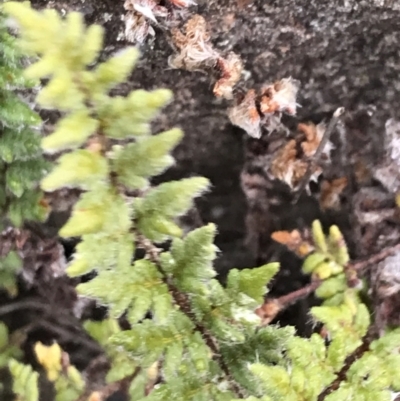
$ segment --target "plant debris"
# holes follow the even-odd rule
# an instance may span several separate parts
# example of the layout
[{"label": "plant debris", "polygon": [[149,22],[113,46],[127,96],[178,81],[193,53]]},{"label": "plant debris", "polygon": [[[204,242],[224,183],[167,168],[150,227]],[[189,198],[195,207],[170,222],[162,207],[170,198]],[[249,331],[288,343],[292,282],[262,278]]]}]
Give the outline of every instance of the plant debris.
[{"label": "plant debris", "polygon": [[202,70],[206,68],[215,68],[219,55],[213,48],[210,40],[210,36],[207,31],[207,25],[205,19],[201,16],[197,14],[188,20],[184,27],[184,34],[177,28],[172,28],[172,39],[175,46],[179,49],[180,53],[169,58],[169,65],[173,68],[184,69],[190,71]]},{"label": "plant debris", "polygon": [[[305,156],[309,157],[309,158],[313,156],[317,150],[320,144],[326,130],[326,124],[323,122],[317,125],[310,123],[302,123],[298,124],[298,130],[304,133],[306,139],[301,143],[301,147],[303,151]],[[323,151],[323,155],[327,158],[329,158],[331,150],[335,147],[333,145],[329,140]]]},{"label": "plant debris", "polygon": [[207,24],[204,18],[197,14],[188,20],[184,27],[184,33],[178,28],[172,28],[172,39],[174,45],[180,52],[170,57],[168,61],[170,66],[177,69],[184,69],[188,71],[205,71],[210,70],[219,74],[219,77],[214,87],[214,96],[229,99],[233,98],[233,88],[240,79],[243,68],[241,58],[233,52],[229,53],[226,58],[222,57],[219,52],[214,49],[210,40],[210,36],[207,30]]},{"label": "plant debris", "polygon": [[[297,92],[299,88],[299,82],[290,78],[286,78],[266,86],[257,93],[254,89],[249,90],[245,96],[237,101],[237,104],[229,110],[229,116],[231,123],[245,130],[249,136],[260,139],[263,129],[270,133],[274,131],[281,123],[282,112],[291,115],[295,115],[297,106],[296,99]],[[254,113],[257,112],[258,117]]]},{"label": "plant debris", "polygon": [[[295,189],[301,181],[307,171],[308,165],[306,161],[299,158],[299,152],[296,145],[296,141],[293,139],[286,143],[277,153],[271,165],[270,171],[273,177],[285,182],[291,189]],[[316,167],[312,176],[311,175],[311,180],[316,181],[322,172],[321,167]]]},{"label": "plant debris", "polygon": [[261,116],[257,108],[256,103],[256,91],[253,89],[248,91],[244,97],[239,101],[237,105],[231,108],[228,113],[229,118],[232,124],[241,128],[250,136],[254,138],[261,138],[262,131],[261,130]]},{"label": "plant debris", "polygon": [[289,250],[293,252],[300,257],[303,258],[313,251],[314,247],[308,237],[307,233],[302,233],[298,230],[293,230],[291,231],[277,231],[272,233],[271,238],[275,241],[281,244],[286,246]]},{"label": "plant debris", "polygon": [[[175,6],[179,9],[188,7],[195,4],[195,2],[191,0],[169,0],[165,6],[161,4],[161,0],[125,0],[124,7],[127,12],[124,18],[125,22],[125,37],[127,41],[135,43],[142,44],[149,35],[154,37],[155,31],[151,24],[159,24],[159,19],[166,21],[173,13]],[[172,6],[168,8],[168,2]]]},{"label": "plant debris", "polygon": [[326,180],[322,181],[321,185],[321,189],[320,193],[319,198],[320,205],[322,210],[333,209],[338,210],[340,207],[340,197],[344,190],[348,186],[348,181],[347,177],[340,177],[330,181]]},{"label": "plant debris", "polygon": [[230,52],[226,58],[218,57],[217,63],[217,67],[221,72],[221,76],[214,86],[214,93],[216,97],[222,97],[228,99],[233,99],[233,87],[237,84],[240,79],[243,68],[243,64],[241,59],[236,53]]}]

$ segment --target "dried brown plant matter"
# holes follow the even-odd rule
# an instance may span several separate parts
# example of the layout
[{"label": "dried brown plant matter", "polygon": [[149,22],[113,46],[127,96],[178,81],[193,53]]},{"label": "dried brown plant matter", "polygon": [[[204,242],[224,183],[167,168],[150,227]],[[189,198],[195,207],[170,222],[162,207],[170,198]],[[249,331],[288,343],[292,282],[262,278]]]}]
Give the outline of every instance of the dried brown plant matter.
[{"label": "dried brown plant matter", "polygon": [[263,128],[267,132],[273,132],[280,124],[282,113],[295,115],[297,106],[296,97],[299,86],[299,82],[290,78],[286,78],[264,87],[258,92],[253,89],[249,90],[245,96],[241,98],[237,98],[236,104],[229,110],[229,117],[232,123],[246,131],[249,136],[256,138],[261,138]]},{"label": "dried brown plant matter", "polygon": [[218,79],[214,87],[214,96],[230,99],[233,97],[233,88],[240,79],[243,67],[241,59],[237,54],[231,52],[225,57],[215,50],[211,42],[211,39],[207,29],[207,24],[205,20],[202,16],[196,14],[185,23],[183,31],[177,28],[172,29],[172,37],[174,46],[178,49],[179,53],[174,55],[169,58],[169,65],[174,68],[183,69],[190,71],[201,70],[199,71],[210,70],[218,75]]}]

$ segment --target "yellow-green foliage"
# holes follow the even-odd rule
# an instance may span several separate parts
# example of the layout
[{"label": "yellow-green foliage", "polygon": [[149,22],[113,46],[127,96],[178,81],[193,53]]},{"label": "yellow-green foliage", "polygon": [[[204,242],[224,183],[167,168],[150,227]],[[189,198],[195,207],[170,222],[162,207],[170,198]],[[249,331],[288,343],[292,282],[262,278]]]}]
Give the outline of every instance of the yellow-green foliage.
[{"label": "yellow-green foliage", "polygon": [[340,369],[347,355],[353,351],[361,344],[361,340],[370,325],[370,314],[365,304],[361,302],[358,294],[362,287],[362,281],[354,288],[349,287],[345,271],[349,258],[347,247],[343,237],[337,226],[331,226],[327,237],[323,234],[320,222],[315,220],[312,229],[316,250],[304,260],[303,271],[311,274],[317,279],[323,280],[322,284],[316,289],[316,295],[324,300],[322,306],[312,308],[311,313],[315,319],[323,323],[329,331],[332,339],[327,356],[331,365],[335,369]]},{"label": "yellow-green foliage", "polygon": [[75,367],[70,365],[64,360],[64,367],[62,361],[63,352],[59,345],[55,343],[50,346],[46,346],[39,342],[35,344],[34,350],[37,359],[44,369],[46,373],[48,380],[53,383],[56,391],[55,401],[75,401],[83,392],[85,388],[84,380],[79,372]]},{"label": "yellow-green foliage", "polygon": [[[303,271],[314,275],[314,279],[323,280],[315,294],[324,300],[323,304],[310,310],[315,321],[323,323],[328,335],[327,340],[315,332],[309,340],[293,336],[288,339],[285,358],[279,362],[279,366],[269,366],[259,363],[253,364],[249,369],[261,380],[264,396],[258,399],[265,401],[317,401],[319,395],[334,381],[346,362],[346,358],[361,345],[370,324],[370,314],[365,304],[361,302],[359,295],[362,286],[351,287],[348,285],[345,272],[349,261],[348,250],[342,235],[336,226],[331,226],[328,237],[324,235],[320,222],[315,220],[312,229],[315,251],[304,260]],[[356,401],[391,401],[391,391],[399,391],[400,379],[400,329],[386,333],[382,338],[371,343],[368,351],[352,364],[345,377],[340,383],[339,389],[326,396],[325,401],[351,400]],[[250,397],[247,401],[256,401],[258,398]]]},{"label": "yellow-green foliage", "polygon": [[17,397],[17,401],[39,401],[39,393],[38,382],[39,374],[33,370],[31,366],[20,363],[14,359],[11,359],[9,363],[9,369],[14,381],[13,382],[13,391]]},{"label": "yellow-green foliage", "polygon": [[[360,345],[370,323],[369,312],[359,297],[359,289],[348,286],[345,274],[349,258],[346,245],[337,227],[332,227],[326,238],[319,223],[314,223],[313,232],[316,251],[305,260],[303,270],[323,282],[316,293],[324,303],[311,311],[314,320],[322,322],[328,333],[328,340],[314,333],[309,340],[296,337],[292,328],[259,327],[260,320],[253,310],[263,301],[267,284],[279,269],[275,263],[253,269],[231,270],[225,288],[216,280],[213,265],[217,250],[214,244],[215,226],[210,224],[183,235],[176,219],[190,208],[193,198],[203,193],[209,186],[207,179],[198,177],[151,186],[150,177],[161,173],[174,162],[170,153],[183,134],[177,129],[151,136],[150,121],[171,98],[169,90],[133,91],[125,97],[111,97],[108,91],[127,79],[138,57],[137,49],[130,48],[97,65],[97,57],[101,49],[103,30],[98,26],[85,27],[80,13],[70,13],[63,19],[53,10],[33,11],[28,4],[11,2],[5,8],[20,24],[24,48],[40,59],[25,71],[30,78],[50,78],[48,83],[37,98],[42,107],[55,108],[65,113],[53,133],[41,142],[47,152],[64,151],[53,171],[43,179],[42,186],[47,192],[66,187],[77,187],[84,190],[69,220],[59,233],[65,237],[82,237],[68,271],[69,276],[79,276],[95,270],[95,277],[77,287],[80,294],[92,297],[108,307],[109,317],[101,322],[85,322],[86,329],[104,347],[112,365],[107,377],[108,383],[130,377],[129,400],[171,401],[226,401],[251,397],[247,400],[317,401],[319,395],[336,378],[347,357]],[[325,400],[389,400],[391,390],[398,389],[400,365],[398,345],[400,334],[395,330],[373,343],[368,351],[348,370],[337,391],[330,394]],[[60,400],[76,399],[84,389],[79,372],[60,374],[59,363],[60,349],[55,346],[51,349],[38,346],[36,352],[50,380],[54,382]],[[121,330],[117,319],[124,314],[130,325],[129,330]],[[145,248],[145,258],[134,260],[135,247]],[[155,244],[166,240],[170,241],[169,251],[160,251]],[[17,394],[27,387],[16,377]],[[373,372],[373,366],[380,366],[382,377]],[[35,376],[29,370],[28,379]]]}]

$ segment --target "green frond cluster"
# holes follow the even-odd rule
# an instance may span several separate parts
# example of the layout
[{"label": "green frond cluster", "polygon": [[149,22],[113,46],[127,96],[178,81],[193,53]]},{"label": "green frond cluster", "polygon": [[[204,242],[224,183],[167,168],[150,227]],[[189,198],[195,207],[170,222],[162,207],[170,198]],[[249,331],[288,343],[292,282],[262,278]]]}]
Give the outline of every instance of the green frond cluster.
[{"label": "green frond cluster", "polygon": [[[337,379],[339,373],[346,363],[346,358],[362,345],[371,322],[369,311],[358,295],[363,286],[350,286],[347,279],[349,272],[349,259],[347,247],[342,235],[336,226],[332,226],[327,237],[323,233],[320,221],[314,221],[312,229],[315,251],[305,259],[302,270],[306,273],[312,273],[315,279],[323,280],[315,294],[324,300],[322,305],[311,309],[311,314],[316,322],[323,323],[327,337],[314,333],[309,340],[293,336],[287,339],[285,355],[275,367],[258,362],[250,366],[251,372],[261,380],[265,395],[257,399],[265,401],[317,401],[320,394],[333,382]],[[339,388],[325,397],[326,401],[350,400],[355,401],[391,400],[391,393],[399,390],[400,348],[400,330],[388,332],[381,338],[373,342],[365,353],[351,365],[346,374],[345,380],[341,379]],[[247,401],[256,401],[253,396]]]},{"label": "green frond cluster", "polygon": [[[309,340],[293,337],[288,341],[287,356],[287,363],[282,366],[269,366],[259,363],[253,364],[249,369],[262,381],[266,395],[257,399],[262,401],[283,400],[295,401],[304,400],[316,401],[318,397],[337,377],[338,371],[332,364],[330,358],[330,347],[326,347],[325,342],[318,334],[313,334]],[[399,378],[400,356],[399,350],[400,332],[398,329],[391,332],[387,332],[383,337],[373,342],[365,353],[351,365],[345,375],[345,379],[340,381],[339,387],[323,398],[328,401],[350,400],[355,401],[389,401],[393,399],[391,395],[399,390],[400,376]],[[255,397],[249,397],[247,401],[256,401]]]},{"label": "green frond cluster", "polygon": [[14,359],[11,359],[8,365],[11,374],[13,378],[13,390],[14,394],[16,394],[18,401],[39,401],[39,389],[38,384],[39,374],[33,370],[31,366],[23,364]]},{"label": "green frond cluster", "polygon": [[6,19],[0,7],[0,210],[2,222],[6,218],[10,219],[13,224],[19,226],[25,220],[32,220],[43,219],[46,214],[46,209],[40,202],[42,195],[38,187],[38,183],[43,176],[47,166],[43,158],[40,143],[40,136],[38,130],[41,122],[40,118],[27,104],[22,101],[16,91],[33,86],[31,81],[26,78],[22,66],[22,55],[15,44],[15,40],[8,32],[6,25]]}]

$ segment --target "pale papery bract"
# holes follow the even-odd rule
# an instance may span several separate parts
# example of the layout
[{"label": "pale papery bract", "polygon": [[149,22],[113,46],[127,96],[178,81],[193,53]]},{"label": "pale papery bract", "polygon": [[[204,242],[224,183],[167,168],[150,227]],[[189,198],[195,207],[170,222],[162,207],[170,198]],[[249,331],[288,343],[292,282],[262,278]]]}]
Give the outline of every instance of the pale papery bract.
[{"label": "pale papery bract", "polygon": [[133,43],[137,43],[142,44],[149,35],[154,36],[155,32],[153,28],[144,17],[140,14],[133,12],[129,12],[125,17],[125,36],[128,41]]},{"label": "pale papery bract", "polygon": [[169,0],[170,2],[171,3],[176,6],[179,7],[183,8],[184,7],[188,7],[192,5],[196,5],[197,3],[195,1],[191,0]]},{"label": "pale papery bract", "polygon": [[249,90],[246,94],[242,101],[236,105],[231,108],[228,112],[228,116],[232,124],[241,128],[250,136],[254,138],[260,138],[262,133],[261,130],[261,118],[256,107],[256,94],[255,90]]},{"label": "pale papery bract", "polygon": [[277,103],[279,107],[279,111],[295,115],[298,104],[296,101],[297,91],[298,93],[300,83],[290,77],[289,78],[285,78],[278,82],[278,86],[275,90],[272,97],[273,102]]}]

